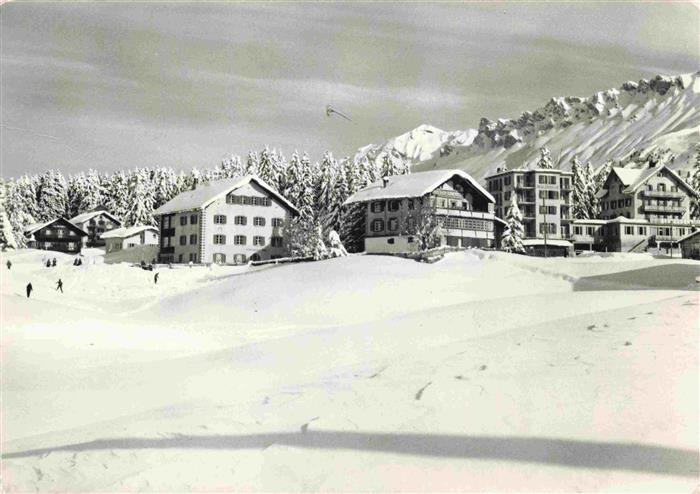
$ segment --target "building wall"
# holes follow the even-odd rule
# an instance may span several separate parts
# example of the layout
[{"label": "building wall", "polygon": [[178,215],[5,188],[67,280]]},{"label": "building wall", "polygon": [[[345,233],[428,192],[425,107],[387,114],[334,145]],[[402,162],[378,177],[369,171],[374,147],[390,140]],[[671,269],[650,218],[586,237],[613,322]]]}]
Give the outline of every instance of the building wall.
[{"label": "building wall", "polygon": [[32,247],[43,250],[50,250],[69,253],[80,253],[82,245],[82,236],[78,234],[66,225],[55,222],[39,230],[33,234],[34,240],[31,244]]},{"label": "building wall", "polygon": [[119,227],[120,223],[116,222],[102,212],[100,214],[88,220],[81,223],[76,223],[77,226],[89,234],[88,236],[83,238],[83,245],[89,247],[98,247],[105,246],[105,241],[101,239],[101,234]]},{"label": "building wall", "polygon": [[[516,194],[519,207],[523,215],[523,223],[526,238],[544,238],[544,223],[551,225],[546,237],[554,239],[566,239],[571,233],[570,229],[572,198],[572,173],[559,170],[535,169],[537,170],[513,170],[497,174],[486,178],[487,187],[496,200],[495,212],[498,217],[504,219],[510,206],[512,195]],[[545,213],[541,207],[547,208]]]},{"label": "building wall", "polygon": [[[186,263],[191,261],[195,263],[201,262],[201,212],[198,210],[191,210],[169,215],[162,215],[160,219],[161,233],[161,259],[163,262]],[[181,237],[184,237],[184,245],[181,244]]]},{"label": "building wall", "polygon": [[150,230],[146,230],[129,237],[111,238],[104,239],[107,253],[114,252],[139,245],[157,245],[159,244],[157,232]]},{"label": "building wall", "polygon": [[681,243],[681,249],[683,258],[696,259],[700,260],[700,234],[692,237]]},{"label": "building wall", "polygon": [[[265,198],[270,200],[270,206],[242,204],[232,204],[223,198],[214,202],[205,209],[203,220],[204,237],[202,262],[215,262],[215,254],[221,254],[225,256],[225,263],[234,263],[237,255],[245,256],[244,263],[253,258],[263,260],[288,256],[288,227],[293,217],[293,213],[280,201],[255,183],[250,183],[236,190],[231,195]],[[214,244],[214,235],[225,235],[226,244]],[[235,235],[243,235],[246,241],[245,245],[235,245]],[[246,220],[246,225],[235,225],[235,216],[244,216]],[[226,216],[226,224],[213,223],[216,215]],[[255,236],[264,237],[264,245],[254,245],[253,240]],[[273,227],[273,218],[283,219],[283,227]],[[282,238],[281,246],[272,246],[271,237]],[[255,226],[254,217],[264,218],[264,226]]]},{"label": "building wall", "polygon": [[395,235],[391,236],[377,236],[365,238],[365,252],[373,254],[409,252],[415,252],[420,249],[420,245],[417,239],[412,236],[404,236]]}]

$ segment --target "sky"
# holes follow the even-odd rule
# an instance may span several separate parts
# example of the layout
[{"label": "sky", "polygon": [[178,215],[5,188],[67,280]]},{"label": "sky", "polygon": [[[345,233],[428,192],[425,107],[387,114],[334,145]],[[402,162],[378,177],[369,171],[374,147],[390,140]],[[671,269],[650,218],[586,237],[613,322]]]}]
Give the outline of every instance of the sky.
[{"label": "sky", "polygon": [[[380,142],[426,123],[447,130],[475,128],[481,118],[510,118],[541,106],[553,96],[586,96],[639,78],[694,72],[700,68],[700,9],[693,3],[578,2],[402,3],[317,3],[138,2],[10,3],[0,6],[0,166],[4,179],[54,168],[69,173],[92,169],[103,171],[149,166],[169,166],[179,169],[214,167],[224,158],[269,146],[290,155],[295,150],[306,151],[317,161],[326,149],[340,157],[353,154],[358,147]],[[353,122],[325,115],[328,103],[348,114]]]}]

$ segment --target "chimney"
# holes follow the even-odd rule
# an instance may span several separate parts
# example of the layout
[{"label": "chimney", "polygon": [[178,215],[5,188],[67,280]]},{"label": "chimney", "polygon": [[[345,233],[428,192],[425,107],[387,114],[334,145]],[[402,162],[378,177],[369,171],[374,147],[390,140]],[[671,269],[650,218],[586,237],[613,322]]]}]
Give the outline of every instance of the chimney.
[{"label": "chimney", "polygon": [[389,177],[383,177],[382,182],[383,180],[383,188],[386,188],[389,182]]}]

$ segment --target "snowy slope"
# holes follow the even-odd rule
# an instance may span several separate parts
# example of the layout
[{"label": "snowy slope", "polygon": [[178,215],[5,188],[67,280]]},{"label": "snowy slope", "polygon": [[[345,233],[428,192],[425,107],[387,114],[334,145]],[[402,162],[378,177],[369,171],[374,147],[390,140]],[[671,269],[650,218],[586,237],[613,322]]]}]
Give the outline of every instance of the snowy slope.
[{"label": "snowy slope", "polygon": [[584,163],[589,160],[597,167],[608,160],[625,160],[632,156],[644,157],[652,152],[668,150],[676,156],[671,168],[688,169],[694,156],[694,146],[700,143],[700,72],[673,77],[659,76],[651,79],[624,83],[620,88],[601,91],[589,97],[555,97],[538,110],[523,113],[519,118],[493,121],[483,117],[477,129],[447,132],[425,125],[382,144],[366,146],[358,151],[357,157],[367,156],[371,159],[383,153],[392,152],[409,160],[416,171],[438,168],[460,168],[480,179],[504,164],[509,168],[534,165],[541,147],[546,145],[564,170],[570,168],[570,160],[576,154]]},{"label": "snowy slope", "polygon": [[[451,254],[437,264],[427,265],[397,258],[362,256],[252,271],[237,267],[212,273],[205,268],[163,270],[158,287],[143,284],[142,271],[122,265],[89,264],[93,300],[66,275],[66,294],[50,292],[49,277],[30,252],[8,253],[16,265],[2,276],[3,330],[3,486],[6,491],[281,491],[285,492],[522,490],[593,491],[609,490],[689,492],[697,482],[698,418],[698,262],[659,260],[645,254],[548,260],[477,251]],[[27,300],[20,292],[27,278],[38,280],[37,298]],[[135,287],[132,293],[104,288],[110,285]]]}]

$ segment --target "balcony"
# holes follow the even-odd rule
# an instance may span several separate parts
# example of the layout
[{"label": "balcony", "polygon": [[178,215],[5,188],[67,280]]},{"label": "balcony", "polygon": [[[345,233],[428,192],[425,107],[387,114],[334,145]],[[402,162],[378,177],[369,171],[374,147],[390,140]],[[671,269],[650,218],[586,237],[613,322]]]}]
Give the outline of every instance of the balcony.
[{"label": "balcony", "polygon": [[688,210],[681,206],[671,206],[649,205],[644,204],[643,207],[644,211],[648,212],[663,213],[684,213]]},{"label": "balcony", "polygon": [[165,229],[166,228],[162,229],[161,234],[162,237],[167,237],[175,235],[175,228],[169,228]]},{"label": "balcony", "polygon": [[174,249],[175,250],[173,246],[169,246],[171,247],[163,247],[160,249],[160,253],[163,254],[170,254],[174,253]]},{"label": "balcony", "polygon": [[669,191],[647,190],[643,190],[643,197],[658,198],[682,198],[686,196],[683,193],[675,191]]},{"label": "balcony", "polygon": [[652,238],[657,242],[670,242],[675,241],[679,238],[671,235],[656,235]]},{"label": "balcony", "polygon": [[494,214],[490,212],[486,212],[469,210],[453,208],[435,208],[434,213],[440,216],[452,216],[465,218],[488,219],[494,219]]}]

